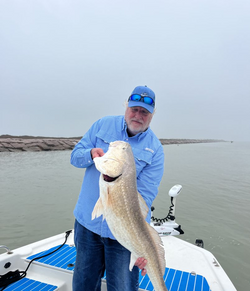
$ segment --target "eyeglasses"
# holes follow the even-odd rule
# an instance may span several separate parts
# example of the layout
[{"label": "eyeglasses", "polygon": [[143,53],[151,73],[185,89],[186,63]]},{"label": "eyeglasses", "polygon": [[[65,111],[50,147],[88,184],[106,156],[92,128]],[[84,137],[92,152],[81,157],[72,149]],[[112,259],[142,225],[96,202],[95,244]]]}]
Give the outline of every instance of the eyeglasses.
[{"label": "eyeglasses", "polygon": [[150,97],[146,96],[142,96],[138,94],[133,94],[129,97],[128,101],[141,101],[149,105],[150,105],[154,106],[154,102],[155,103],[153,99]]}]

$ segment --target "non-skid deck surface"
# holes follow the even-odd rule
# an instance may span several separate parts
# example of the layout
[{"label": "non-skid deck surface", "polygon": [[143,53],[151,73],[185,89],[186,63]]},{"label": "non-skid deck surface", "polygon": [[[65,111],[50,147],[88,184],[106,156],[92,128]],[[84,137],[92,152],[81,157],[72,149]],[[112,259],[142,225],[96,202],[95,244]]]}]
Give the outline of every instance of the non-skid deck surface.
[{"label": "non-skid deck surface", "polygon": [[[208,284],[206,279],[203,276],[199,275],[193,275],[190,273],[168,268],[165,268],[165,273],[163,277],[167,288],[170,291],[211,291]],[[140,285],[139,285],[141,289],[145,290],[149,290],[153,291],[154,289],[152,284],[148,276],[141,276],[141,274],[140,273],[139,281]]]},{"label": "non-skid deck surface", "polygon": [[56,290],[57,288],[57,286],[55,286],[41,282],[37,281],[28,278],[24,278],[20,280],[14,283],[13,283],[5,289],[3,290],[8,291],[26,291],[30,290],[37,291],[49,291]]},{"label": "non-skid deck surface", "polygon": [[[72,247],[66,244],[64,246],[54,253],[38,260],[34,261],[37,262],[48,265],[66,270],[69,270],[73,272],[76,255],[76,251],[75,247]],[[59,247],[60,246],[57,246],[50,249],[31,256],[26,259],[30,260],[34,259],[33,258],[42,256],[47,254],[53,251]]]},{"label": "non-skid deck surface", "polygon": [[[206,278],[200,275],[194,275],[190,273],[168,268],[165,268],[164,280],[169,291],[211,291],[208,284]],[[75,247],[64,245],[61,249],[51,255],[35,261],[37,262],[66,270],[73,271],[75,262],[76,252]],[[150,280],[148,276],[140,276],[139,280],[140,284],[140,288],[144,290],[153,291],[154,289]],[[31,260],[36,257],[44,255],[56,249],[58,247],[55,247],[48,250],[29,257],[26,259]]]}]

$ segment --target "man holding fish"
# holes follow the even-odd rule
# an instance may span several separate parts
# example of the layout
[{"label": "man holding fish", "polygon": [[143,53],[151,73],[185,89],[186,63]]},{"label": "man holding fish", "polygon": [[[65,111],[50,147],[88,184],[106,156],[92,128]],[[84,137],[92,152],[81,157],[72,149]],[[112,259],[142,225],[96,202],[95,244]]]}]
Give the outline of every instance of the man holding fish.
[{"label": "man holding fish", "polygon": [[[77,253],[73,279],[73,291],[101,291],[101,279],[106,269],[107,291],[131,291],[138,290],[139,267],[142,271],[142,275],[146,275],[147,261],[142,257],[135,256],[135,265],[132,259],[131,252],[116,240],[106,221],[102,204],[99,198],[100,192],[99,181],[100,173],[97,169],[97,158],[103,157],[111,145],[115,146],[115,141],[123,141],[130,144],[135,163],[135,193],[139,192],[145,205],[144,221],[150,222],[150,209],[153,201],[157,195],[164,168],[164,154],[162,145],[149,126],[155,109],[155,93],[146,86],[138,86],[133,91],[128,100],[125,116],[108,116],[96,121],[75,147],[71,155],[71,164],[79,168],[86,168],[81,191],[74,211],[75,219],[75,242]],[[116,177],[102,173],[104,183],[114,184],[115,180],[122,174]],[[117,224],[121,225],[122,221],[117,220]],[[135,266],[131,267],[130,260]],[[114,233],[116,228],[112,226]]]}]

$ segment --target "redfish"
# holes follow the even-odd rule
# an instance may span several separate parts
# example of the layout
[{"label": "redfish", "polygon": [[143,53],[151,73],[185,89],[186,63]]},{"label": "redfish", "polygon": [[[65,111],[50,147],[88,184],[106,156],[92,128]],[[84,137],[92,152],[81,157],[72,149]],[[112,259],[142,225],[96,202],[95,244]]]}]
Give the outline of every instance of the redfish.
[{"label": "redfish", "polygon": [[162,242],[157,232],[145,220],[148,212],[148,208],[144,200],[137,190],[136,171],[134,156],[130,145],[123,141],[117,141],[110,143],[107,153],[100,157],[94,159],[95,166],[101,173],[99,182],[100,190],[100,196],[92,212],[92,219],[103,215],[103,219],[106,219],[108,225],[112,233],[118,242],[130,251],[131,255],[129,269],[131,271],[137,258],[142,257],[147,260],[146,269],[155,291],[167,291],[163,278],[165,270],[165,254]]}]

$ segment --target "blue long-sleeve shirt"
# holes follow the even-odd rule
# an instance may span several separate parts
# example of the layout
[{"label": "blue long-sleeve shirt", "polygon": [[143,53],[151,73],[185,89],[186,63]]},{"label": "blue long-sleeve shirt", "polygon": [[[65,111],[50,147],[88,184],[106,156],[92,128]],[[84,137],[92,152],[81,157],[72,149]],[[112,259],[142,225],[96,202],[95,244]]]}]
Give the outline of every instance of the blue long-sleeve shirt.
[{"label": "blue long-sleeve shirt", "polygon": [[100,172],[96,169],[90,153],[92,148],[102,148],[104,152],[107,152],[110,142],[121,140],[127,142],[131,145],[135,160],[137,180],[137,189],[144,199],[149,208],[149,212],[146,220],[149,222],[151,213],[151,205],[158,192],[158,188],[164,171],[164,154],[162,145],[151,129],[149,128],[144,132],[138,134],[130,138],[127,133],[127,127],[124,116],[107,116],[95,122],[89,130],[77,144],[73,150],[71,156],[71,164],[79,168],[86,168],[81,190],[79,196],[74,212],[75,217],[79,223],[91,231],[105,237],[115,239],[110,230],[105,220],[101,217],[91,220],[91,215],[95,205],[99,197],[99,180]]}]

